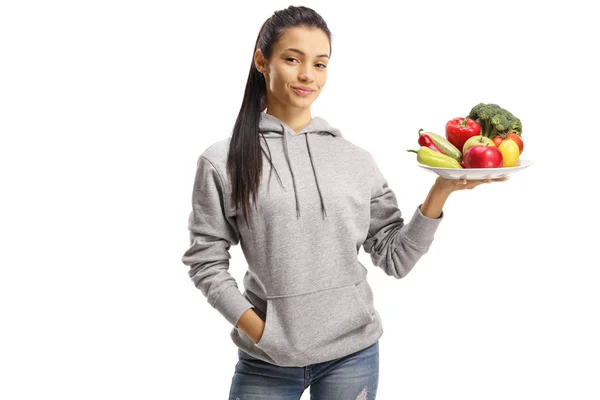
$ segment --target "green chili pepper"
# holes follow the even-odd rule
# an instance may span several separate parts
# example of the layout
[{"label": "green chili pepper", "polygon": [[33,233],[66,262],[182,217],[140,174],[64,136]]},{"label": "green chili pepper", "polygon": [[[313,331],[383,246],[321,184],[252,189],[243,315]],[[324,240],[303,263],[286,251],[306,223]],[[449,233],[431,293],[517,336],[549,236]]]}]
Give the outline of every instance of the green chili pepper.
[{"label": "green chili pepper", "polygon": [[459,162],[455,159],[449,156],[431,149],[425,146],[421,146],[419,150],[406,150],[409,152],[413,152],[417,154],[417,161],[422,164],[434,167],[445,168],[450,168],[461,169],[463,168]]}]

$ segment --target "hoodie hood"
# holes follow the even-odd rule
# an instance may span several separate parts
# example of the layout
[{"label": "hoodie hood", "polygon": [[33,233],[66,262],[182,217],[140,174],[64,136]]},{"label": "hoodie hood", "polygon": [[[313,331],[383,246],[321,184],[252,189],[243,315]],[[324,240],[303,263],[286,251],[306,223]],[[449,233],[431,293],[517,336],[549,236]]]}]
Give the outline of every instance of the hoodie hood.
[{"label": "hoodie hood", "polygon": [[[292,178],[293,187],[295,198],[297,219],[301,216],[301,209],[297,191],[297,187],[293,164],[293,160],[290,156],[288,149],[288,140],[291,135],[304,135],[309,157],[321,203],[323,218],[327,218],[327,211],[326,202],[322,194],[319,184],[319,174],[317,170],[324,160],[314,160],[311,151],[311,143],[314,139],[314,135],[328,135],[341,138],[343,137],[340,131],[332,126],[324,119],[317,116],[312,119],[300,132],[296,133],[284,122],[273,116],[261,111],[259,123],[259,133],[264,137],[275,138],[280,137],[283,142],[284,155]],[[274,169],[275,168],[269,156],[266,155]],[[268,147],[268,143],[265,139],[266,146]]]}]

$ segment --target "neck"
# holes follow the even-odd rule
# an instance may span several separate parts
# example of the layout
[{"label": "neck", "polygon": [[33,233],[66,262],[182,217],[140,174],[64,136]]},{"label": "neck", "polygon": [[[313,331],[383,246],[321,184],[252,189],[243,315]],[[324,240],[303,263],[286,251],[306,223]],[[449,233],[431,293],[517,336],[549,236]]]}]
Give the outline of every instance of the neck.
[{"label": "neck", "polygon": [[272,106],[269,106],[265,112],[277,118],[289,126],[296,133],[300,132],[306,125],[311,122],[312,118],[310,108],[293,109],[287,108],[285,109]]}]

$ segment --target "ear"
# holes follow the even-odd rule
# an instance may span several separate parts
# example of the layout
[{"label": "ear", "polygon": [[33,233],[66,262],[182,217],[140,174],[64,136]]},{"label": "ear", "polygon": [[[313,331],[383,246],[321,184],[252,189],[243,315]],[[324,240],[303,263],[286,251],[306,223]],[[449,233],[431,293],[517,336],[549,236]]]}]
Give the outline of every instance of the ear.
[{"label": "ear", "polygon": [[254,61],[256,69],[261,73],[265,74],[268,71],[267,66],[267,62],[262,53],[260,49],[257,49],[254,54]]}]

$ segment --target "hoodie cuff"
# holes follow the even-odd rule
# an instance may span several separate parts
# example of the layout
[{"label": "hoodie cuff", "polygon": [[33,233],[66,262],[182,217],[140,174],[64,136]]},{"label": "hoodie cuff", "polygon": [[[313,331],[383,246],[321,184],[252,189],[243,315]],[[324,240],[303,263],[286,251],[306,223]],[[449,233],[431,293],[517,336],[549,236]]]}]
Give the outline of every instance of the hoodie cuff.
[{"label": "hoodie cuff", "polygon": [[426,216],[421,213],[420,208],[422,204],[420,204],[417,208],[412,218],[407,225],[404,234],[409,240],[419,245],[425,246],[429,246],[432,242],[434,238],[434,235],[439,225],[443,219],[444,215],[443,210],[439,218],[431,218]]},{"label": "hoodie cuff", "polygon": [[242,294],[236,286],[229,286],[220,293],[216,300],[214,307],[216,309],[234,326],[236,326],[238,321],[242,314],[250,308],[254,308],[254,305],[247,300]]}]

